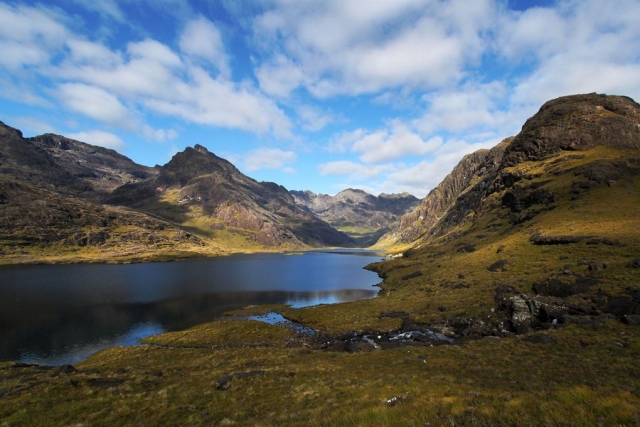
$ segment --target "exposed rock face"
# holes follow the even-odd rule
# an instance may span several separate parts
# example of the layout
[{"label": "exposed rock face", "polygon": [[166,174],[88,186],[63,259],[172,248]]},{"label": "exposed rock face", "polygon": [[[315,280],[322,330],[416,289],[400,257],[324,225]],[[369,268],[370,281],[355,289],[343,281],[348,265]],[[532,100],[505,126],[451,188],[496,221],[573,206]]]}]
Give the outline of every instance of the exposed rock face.
[{"label": "exposed rock face", "polygon": [[63,136],[52,134],[43,134],[26,140],[46,152],[61,167],[79,181],[86,183],[99,193],[105,194],[124,184],[136,182],[149,178],[157,174],[156,169],[140,165],[113,150],[70,139]]},{"label": "exposed rock face", "polygon": [[139,165],[112,150],[94,146],[53,134],[47,134],[31,138],[23,138],[21,132],[0,122],[0,173],[61,193],[97,200],[124,183],[141,181],[158,173],[154,169]]},{"label": "exposed rock face", "polygon": [[[215,222],[213,227],[230,230],[260,244],[271,246],[277,246],[282,244],[324,246],[350,246],[355,243],[346,235],[334,229],[311,213],[297,206],[292,195],[283,187],[269,182],[258,182],[244,175],[229,162],[216,156],[200,144],[176,154],[169,163],[160,168],[157,176],[142,182],[124,185],[116,189],[107,199],[108,203],[126,205],[144,210],[172,191],[179,192],[177,200],[169,202],[180,208],[182,214],[165,218],[184,223],[192,215],[190,209],[194,208],[201,209],[202,214]],[[156,215],[165,216],[168,212],[158,211]]]},{"label": "exposed rock face", "polygon": [[431,191],[413,211],[401,217],[399,225],[383,238],[385,244],[404,243],[427,240],[432,236],[442,234],[451,223],[459,224],[474,208],[496,175],[504,151],[513,138],[507,138],[495,147],[489,150],[484,149],[465,156],[453,170],[436,188]]},{"label": "exposed rock face", "polygon": [[629,97],[589,94],[562,97],[546,102],[534,116],[527,120],[519,134],[505,152],[503,162],[503,167],[510,167],[528,160],[537,160],[562,150],[575,151],[590,149],[597,145],[603,145],[614,148],[640,148],[640,106]]},{"label": "exposed rock face", "polygon": [[358,189],[346,189],[334,196],[314,193],[310,191],[291,191],[296,203],[306,208],[334,227],[350,227],[371,232],[372,236],[368,240],[360,242],[366,245],[373,244],[382,233],[396,224],[400,216],[405,214],[419,204],[419,199],[407,193],[397,194],[381,194],[377,197]]},{"label": "exposed rock face", "polygon": [[[422,202],[413,212],[402,217],[399,226],[380,240],[386,244],[427,242],[436,237],[445,235],[474,217],[491,208],[496,202],[488,196],[506,190],[501,199],[501,204],[512,210],[511,223],[516,224],[528,221],[540,213],[553,208],[557,196],[544,187],[544,182],[530,185],[515,185],[534,177],[512,172],[512,168],[522,162],[540,160],[557,152],[587,150],[596,146],[604,146],[619,149],[640,149],[640,106],[628,97],[588,94],[562,97],[545,103],[536,115],[529,119],[516,137],[506,139],[490,150],[481,150],[465,157],[443,181]],[[613,163],[604,160],[588,164],[575,171],[575,175],[586,177],[585,181],[575,182],[573,190],[576,198],[598,184],[610,184],[626,176],[639,174],[640,169],[636,158],[628,161]]]},{"label": "exposed rock face", "polygon": [[48,188],[75,194],[81,194],[92,190],[90,186],[75,179],[72,174],[56,163],[54,159],[45,151],[28,140],[24,139],[21,132],[0,122],[0,174],[22,180],[44,188]]}]

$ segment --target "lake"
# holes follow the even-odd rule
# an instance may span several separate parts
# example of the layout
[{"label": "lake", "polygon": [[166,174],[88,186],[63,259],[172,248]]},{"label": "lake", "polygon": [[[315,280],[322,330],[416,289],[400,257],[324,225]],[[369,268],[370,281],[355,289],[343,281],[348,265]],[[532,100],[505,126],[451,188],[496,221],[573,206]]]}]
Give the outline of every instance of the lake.
[{"label": "lake", "polygon": [[362,269],[366,265],[379,260],[381,253],[370,251],[340,250],[306,252],[298,254],[263,254],[194,259],[175,262],[117,265],[97,264],[7,266],[0,267],[0,361],[12,360],[49,365],[74,364],[101,350],[114,346],[135,345],[138,339],[151,335],[182,329],[213,320],[226,311],[254,304],[288,304],[296,307],[343,302],[375,297],[379,289],[374,286],[381,281],[375,273]]}]

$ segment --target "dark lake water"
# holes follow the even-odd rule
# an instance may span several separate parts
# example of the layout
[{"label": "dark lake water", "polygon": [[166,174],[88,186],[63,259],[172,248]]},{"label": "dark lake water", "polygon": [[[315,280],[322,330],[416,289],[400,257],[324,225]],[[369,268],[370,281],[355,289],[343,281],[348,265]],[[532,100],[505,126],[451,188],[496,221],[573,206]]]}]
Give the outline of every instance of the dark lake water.
[{"label": "dark lake water", "polygon": [[295,307],[342,302],[371,298],[377,295],[380,280],[376,274],[363,269],[365,265],[378,260],[381,254],[375,252],[346,250],[342,251],[316,251],[293,255],[275,254],[241,255],[174,262],[121,265],[49,265],[0,267],[0,359],[52,365],[74,364],[105,348],[120,345],[135,345],[138,339],[167,331],[178,330],[212,320],[229,310],[253,304],[285,303]]}]

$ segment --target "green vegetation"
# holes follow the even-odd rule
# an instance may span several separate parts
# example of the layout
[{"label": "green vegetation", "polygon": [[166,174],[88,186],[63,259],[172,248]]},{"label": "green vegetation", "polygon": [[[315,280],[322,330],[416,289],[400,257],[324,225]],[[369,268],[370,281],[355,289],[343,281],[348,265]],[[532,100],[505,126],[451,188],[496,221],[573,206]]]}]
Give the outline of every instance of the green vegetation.
[{"label": "green vegetation", "polygon": [[[285,306],[253,306],[227,314],[237,316],[275,311],[318,332],[317,336],[298,335],[288,329],[234,317],[145,339],[146,346],[108,349],[71,369],[0,364],[0,418],[3,426],[34,425],[143,425],[369,426],[374,425],[484,426],[505,425],[530,426],[640,426],[640,327],[602,306],[617,298],[640,306],[629,295],[640,291],[640,268],[633,268],[640,258],[640,181],[637,151],[600,147],[578,152],[560,152],[537,161],[521,162],[505,172],[519,179],[483,199],[478,209],[468,209],[460,220],[406,252],[402,258],[370,266],[384,278],[379,298],[296,309]],[[498,290],[502,288],[520,297],[536,295],[536,284],[554,283],[556,295],[542,295],[538,302],[569,313],[576,318],[537,325],[535,333],[516,335],[512,330],[482,329],[465,337],[453,330],[456,321],[480,328],[513,321],[506,305],[500,305]],[[456,335],[457,344],[436,346],[416,340],[379,349],[358,347],[342,352],[330,344],[344,341],[350,332],[384,335],[409,323],[425,325],[438,333]]]}]

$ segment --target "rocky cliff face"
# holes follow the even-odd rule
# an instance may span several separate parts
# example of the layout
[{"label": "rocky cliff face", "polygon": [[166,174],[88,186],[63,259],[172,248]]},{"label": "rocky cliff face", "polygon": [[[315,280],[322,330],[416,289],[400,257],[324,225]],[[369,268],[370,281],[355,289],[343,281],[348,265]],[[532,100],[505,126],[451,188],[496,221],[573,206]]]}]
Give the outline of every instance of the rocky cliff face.
[{"label": "rocky cliff face", "polygon": [[331,225],[348,233],[357,239],[361,245],[368,246],[374,243],[385,232],[397,223],[400,216],[408,212],[418,204],[419,200],[415,197],[407,193],[397,194],[381,194],[377,197],[357,189],[346,189],[334,196],[322,194],[316,194],[310,191],[291,191],[296,203],[306,208]]},{"label": "rocky cliff face", "polygon": [[413,308],[404,317],[437,324],[442,332],[452,337],[492,335],[502,337],[560,328],[567,324],[590,328],[594,325],[604,326],[617,319],[630,325],[640,324],[640,218],[640,198],[640,105],[626,97],[590,94],[564,97],[547,102],[524,126],[515,138],[504,141],[489,152],[480,152],[468,157],[423,202],[417,210],[403,218],[400,237],[411,247],[400,259],[377,265],[392,293],[405,288],[408,296],[400,306]]},{"label": "rocky cliff face", "polygon": [[397,244],[405,244],[420,241],[425,241],[434,236],[442,234],[452,225],[459,225],[469,215],[496,174],[506,148],[514,138],[507,138],[490,150],[484,149],[465,156],[461,161],[445,179],[425,197],[415,209],[400,218],[399,224],[380,240],[379,244],[385,246]]},{"label": "rocky cliff face", "polygon": [[[617,149],[640,149],[640,116],[638,104],[626,97],[589,94],[563,97],[545,103],[536,114],[525,123],[521,131],[516,137],[508,138],[490,150],[481,150],[465,157],[443,181],[439,186],[432,190],[415,210],[401,218],[399,226],[381,239],[381,246],[424,243],[447,234],[491,208],[496,202],[490,196],[513,186],[519,181],[535,176],[515,167],[525,162],[538,161],[564,151],[582,151],[601,146]],[[554,197],[547,189],[518,187],[501,196],[501,203],[510,207],[516,216],[511,220],[516,223],[527,221],[552,203]],[[621,170],[627,167],[608,164],[586,166],[591,174],[607,176],[612,179],[621,175]]]},{"label": "rocky cliff face", "polygon": [[[160,168],[157,177],[138,183],[124,185],[116,189],[106,200],[112,204],[120,204],[141,209],[180,223],[196,222],[206,232],[226,232],[245,237],[248,241],[268,246],[301,246],[305,244],[315,246],[349,246],[355,244],[348,236],[334,229],[311,213],[298,207],[290,193],[283,187],[273,183],[256,181],[244,175],[229,162],[216,156],[199,145],[176,154],[168,164]],[[158,209],[158,203],[164,204],[169,209]]]}]

